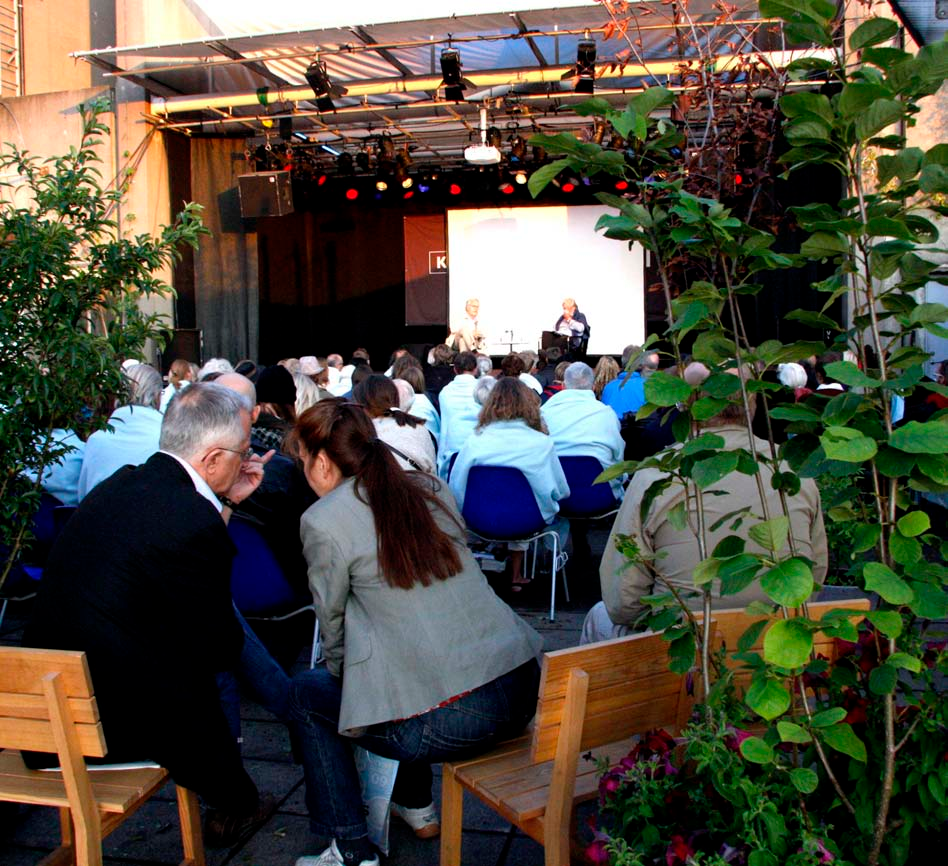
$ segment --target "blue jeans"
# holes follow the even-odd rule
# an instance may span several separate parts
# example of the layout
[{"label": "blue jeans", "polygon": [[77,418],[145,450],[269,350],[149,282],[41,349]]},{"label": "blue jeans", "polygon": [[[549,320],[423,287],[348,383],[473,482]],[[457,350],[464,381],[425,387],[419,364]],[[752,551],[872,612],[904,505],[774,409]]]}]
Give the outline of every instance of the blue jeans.
[{"label": "blue jeans", "polygon": [[302,751],[307,804],[313,832],[343,840],[354,840],[367,835],[363,804],[351,747],[355,743],[376,754],[401,761],[393,801],[415,808],[431,802],[431,763],[465,758],[483,752],[493,744],[518,734],[535,714],[540,672],[535,659],[480,687],[455,702],[412,718],[372,725],[357,739],[337,734],[342,682],[322,667],[300,673],[292,680],[290,692],[290,724],[297,734]]},{"label": "blue jeans", "polygon": [[290,679],[282,668],[272,657],[245,619],[235,607],[235,615],[244,632],[244,641],[238,668],[233,671],[219,673],[217,677],[222,704],[229,728],[235,740],[239,743],[241,739],[240,704],[240,694],[238,684],[246,689],[254,700],[282,721],[287,721],[289,697]]}]

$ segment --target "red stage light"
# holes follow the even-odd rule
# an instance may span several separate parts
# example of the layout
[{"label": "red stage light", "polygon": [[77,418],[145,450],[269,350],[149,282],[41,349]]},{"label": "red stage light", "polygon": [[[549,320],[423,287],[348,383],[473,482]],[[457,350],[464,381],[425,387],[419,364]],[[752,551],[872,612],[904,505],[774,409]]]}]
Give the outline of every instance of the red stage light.
[{"label": "red stage light", "polygon": [[449,187],[449,193],[452,195],[461,195],[462,189],[460,185],[456,183],[452,183]]},{"label": "red stage light", "polygon": [[564,193],[570,193],[575,190],[575,185],[570,182],[566,182],[562,184],[561,188]]},{"label": "red stage light", "polygon": [[506,195],[512,194],[515,190],[513,185],[510,182],[502,184],[499,188],[500,192]]},{"label": "red stage light", "polygon": [[736,173],[734,177],[735,185],[741,185],[743,182],[743,178],[741,174],[737,173]]},{"label": "red stage light", "polygon": [[318,178],[317,183],[318,187],[324,185],[328,177],[324,174],[320,174]]},{"label": "red stage light", "polygon": [[345,196],[348,200],[353,201],[357,199],[359,195],[359,191],[354,188],[350,188],[345,191]]},{"label": "red stage light", "polygon": [[620,180],[615,183],[615,189],[621,191],[628,189],[629,185],[625,180]]},{"label": "red stage light", "polygon": [[403,199],[408,199],[412,198],[414,194],[414,190],[407,190],[403,195]]}]

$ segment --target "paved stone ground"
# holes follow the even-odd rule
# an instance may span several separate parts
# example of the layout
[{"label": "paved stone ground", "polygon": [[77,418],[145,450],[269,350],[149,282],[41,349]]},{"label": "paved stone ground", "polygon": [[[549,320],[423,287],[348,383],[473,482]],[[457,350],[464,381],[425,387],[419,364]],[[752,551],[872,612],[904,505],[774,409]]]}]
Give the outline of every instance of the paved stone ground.
[{"label": "paved stone ground", "polygon": [[[209,866],[291,866],[299,855],[318,853],[326,843],[311,833],[304,801],[302,769],[291,761],[288,735],[284,726],[260,707],[248,701],[242,705],[245,765],[260,789],[278,796],[279,808],[270,820],[246,842],[230,850],[207,849]],[[559,592],[555,622],[548,621],[549,577],[543,577],[513,602],[515,609],[543,635],[546,651],[577,644],[584,614],[599,597],[597,562],[605,541],[605,532],[594,532],[590,538],[594,559],[583,562],[572,560],[568,567],[571,602],[567,602]],[[169,785],[104,841],[105,862],[111,866],[176,866],[182,858],[173,785]],[[464,808],[463,863],[468,866],[542,866],[542,848],[467,795]],[[5,866],[32,866],[58,845],[58,819],[53,809],[0,803],[0,865]],[[437,866],[439,858],[438,840],[418,841],[407,827],[397,820],[392,823],[390,838],[391,855],[382,861],[389,866]],[[32,602],[11,604],[0,634],[0,644],[17,644]],[[440,767],[435,767],[435,803],[440,801]],[[301,651],[297,665],[308,665],[308,651]]]}]

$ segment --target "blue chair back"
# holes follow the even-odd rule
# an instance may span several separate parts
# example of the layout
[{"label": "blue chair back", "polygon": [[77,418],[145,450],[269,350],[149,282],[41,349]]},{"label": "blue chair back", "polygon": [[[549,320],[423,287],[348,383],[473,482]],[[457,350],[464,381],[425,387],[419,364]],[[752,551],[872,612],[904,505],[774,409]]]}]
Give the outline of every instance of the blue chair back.
[{"label": "blue chair back", "polygon": [[570,489],[570,496],[560,502],[560,514],[565,517],[592,517],[615,509],[619,504],[609,483],[594,484],[595,479],[602,471],[602,466],[597,458],[590,456],[564,456],[559,458]]},{"label": "blue chair back", "polygon": [[232,568],[231,583],[232,596],[239,611],[246,616],[265,615],[297,605],[301,601],[287,580],[281,566],[264,538],[253,524],[236,516],[232,516],[228,524],[228,532],[237,549]]},{"label": "blue chair back", "polygon": [[526,538],[546,527],[529,482],[520,470],[510,467],[486,466],[475,466],[469,470],[464,497],[463,516],[469,528],[477,534],[491,539],[514,540]]}]

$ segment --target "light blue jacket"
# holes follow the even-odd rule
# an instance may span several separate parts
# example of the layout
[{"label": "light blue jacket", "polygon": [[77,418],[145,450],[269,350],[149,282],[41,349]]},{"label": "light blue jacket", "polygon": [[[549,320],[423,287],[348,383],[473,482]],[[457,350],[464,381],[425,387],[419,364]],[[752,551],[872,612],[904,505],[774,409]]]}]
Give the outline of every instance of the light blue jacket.
[{"label": "light blue jacket", "polygon": [[477,425],[480,407],[473,398],[473,391],[478,381],[472,374],[458,374],[453,380],[443,387],[439,395],[441,418],[438,455],[438,470],[441,477],[446,478],[451,456],[459,451]]},{"label": "light blue jacket", "polygon": [[617,378],[607,384],[603,390],[601,401],[611,408],[620,420],[628,412],[635,412],[645,404],[644,385],[644,380],[639,372],[626,373],[622,371]]},{"label": "light blue jacket", "polygon": [[99,483],[107,478],[124,465],[140,465],[146,462],[150,456],[158,451],[162,416],[156,409],[142,406],[123,406],[113,412],[108,421],[114,431],[101,430],[92,434],[87,441],[78,483],[78,496],[79,502]]},{"label": "light blue jacket", "polygon": [[[47,465],[43,473],[41,485],[45,491],[55,497],[66,506],[78,506],[78,488],[80,472],[82,467],[85,444],[73,431],[57,428],[52,431],[51,436],[55,445],[71,446],[73,450],[62,456],[57,462]],[[35,480],[35,473],[26,472],[27,477]]]},{"label": "light blue jacket", "polygon": [[413,402],[406,412],[426,421],[425,429],[433,435],[436,443],[440,441],[441,423],[440,415],[427,395],[423,394],[415,394]]},{"label": "light blue jacket", "polygon": [[[541,414],[547,426],[557,456],[594,456],[604,469],[623,459],[624,442],[621,436],[618,417],[610,408],[597,400],[593,391],[586,389],[566,389],[555,394],[541,408]],[[621,477],[610,482],[614,495],[621,500],[623,493]]]},{"label": "light blue jacket", "polygon": [[505,466],[519,469],[529,482],[544,520],[550,524],[559,511],[559,501],[569,496],[569,489],[564,473],[555,453],[552,438],[531,428],[522,420],[494,421],[470,436],[461,448],[451,474],[450,485],[460,509],[463,509],[465,492],[469,470],[475,466]]}]

